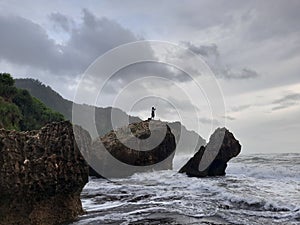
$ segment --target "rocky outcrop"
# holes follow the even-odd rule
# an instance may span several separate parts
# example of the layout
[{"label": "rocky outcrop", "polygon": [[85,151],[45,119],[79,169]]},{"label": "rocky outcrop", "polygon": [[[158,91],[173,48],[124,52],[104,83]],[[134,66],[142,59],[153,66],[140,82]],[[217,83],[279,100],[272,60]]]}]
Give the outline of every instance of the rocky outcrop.
[{"label": "rocky outcrop", "polygon": [[235,139],[234,135],[225,128],[219,128],[211,135],[209,143],[205,147],[203,145],[196,154],[180,169],[179,173],[185,173],[189,176],[199,177],[214,176],[218,176],[225,175],[225,170],[227,166],[227,162],[232,158],[237,156],[241,150],[241,146],[238,140]]},{"label": "rocky outcrop", "polygon": [[80,196],[83,187],[88,181],[88,167],[83,158],[74,141],[72,125],[68,122],[59,122],[50,124],[37,131],[22,132],[8,131],[0,128],[0,191],[1,195],[0,202],[0,224],[11,225],[9,224],[28,225],[47,225],[58,224],[75,219],[79,214],[83,213]]},{"label": "rocky outcrop", "polygon": [[94,168],[93,172],[97,171],[99,176],[100,175],[107,178],[114,177],[125,177],[137,172],[142,172],[154,170],[159,170],[172,169],[172,161],[174,156],[174,152],[176,148],[175,138],[167,124],[159,121],[150,120],[152,121],[145,121],[131,124],[128,126],[110,132],[100,138],[96,139],[92,144],[92,151],[86,155],[90,164]]}]

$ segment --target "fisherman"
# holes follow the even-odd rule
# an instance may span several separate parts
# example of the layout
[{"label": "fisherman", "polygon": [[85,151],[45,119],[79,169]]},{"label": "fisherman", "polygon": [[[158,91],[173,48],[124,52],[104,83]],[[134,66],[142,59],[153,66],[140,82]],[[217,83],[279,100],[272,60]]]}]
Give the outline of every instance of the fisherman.
[{"label": "fisherman", "polygon": [[155,111],[156,109],[153,105],[151,112],[151,119],[154,119],[155,115]]}]

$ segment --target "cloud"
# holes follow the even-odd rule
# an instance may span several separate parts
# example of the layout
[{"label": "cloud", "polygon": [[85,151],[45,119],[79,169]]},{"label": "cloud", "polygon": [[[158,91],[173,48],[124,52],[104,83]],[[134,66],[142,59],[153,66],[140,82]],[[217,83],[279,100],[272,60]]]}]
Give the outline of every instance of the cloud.
[{"label": "cloud", "polygon": [[293,93],[285,96],[272,102],[272,104],[273,104],[277,105],[273,107],[272,110],[273,111],[284,109],[288,108],[295,105],[300,104],[300,93]]},{"label": "cloud", "polygon": [[[149,106],[155,106],[160,115],[162,115],[165,117],[173,118],[175,116],[184,116],[188,115],[185,113],[190,113],[195,114],[197,110],[198,111],[199,111],[198,107],[191,102],[188,101],[184,99],[178,99],[171,97],[164,99],[157,97],[153,96],[155,97],[148,97],[143,99],[134,107],[134,111],[137,113],[149,110]],[[180,115],[180,113],[184,113],[184,115]]]},{"label": "cloud", "polygon": [[124,28],[120,24],[113,20],[104,17],[100,18],[95,17],[90,11],[84,9],[83,12],[82,23],[77,29],[73,29],[69,40],[63,50],[66,58],[70,57],[76,64],[80,64],[78,69],[84,69],[98,57],[109,50],[118,46],[122,44],[139,40],[130,30]]},{"label": "cloud", "polygon": [[187,42],[182,42],[188,49],[196,54],[206,57],[211,57],[211,56],[215,57],[219,57],[219,53],[218,48],[216,44],[206,45],[202,45],[198,46],[191,44],[193,43]]},{"label": "cloud", "polygon": [[54,12],[56,13],[52,13],[49,15],[49,19],[54,22],[54,28],[57,29],[61,29],[66,32],[70,32],[73,27],[75,22],[67,16],[58,12]]},{"label": "cloud", "polygon": [[251,79],[259,77],[259,74],[255,71],[251,69],[247,68],[244,68],[240,70],[233,70],[227,67],[226,69],[222,69],[218,72],[220,76],[226,79]]},{"label": "cloud", "polygon": [[29,20],[21,17],[15,16],[6,16],[0,15],[0,27],[1,33],[0,50],[0,60],[4,60],[19,65],[23,65],[37,67],[42,69],[55,68],[59,61],[60,56],[59,47],[55,42],[55,41],[49,38],[46,32],[40,25],[36,24]]},{"label": "cloud", "polygon": [[227,116],[229,115],[223,117],[225,118],[225,119],[233,121],[234,120],[236,120],[236,118],[231,116]]},{"label": "cloud", "polygon": [[49,71],[50,72],[57,75],[76,75],[80,74],[99,56],[111,49],[121,44],[139,40],[130,30],[124,28],[119,24],[113,20],[105,18],[97,18],[86,9],[83,10],[82,23],[71,29],[72,20],[59,13],[52,13],[49,18],[66,31],[70,31],[70,39],[64,44],[58,44],[52,39],[48,35],[45,29],[38,24],[32,21],[19,16],[7,15],[6,16],[0,15],[0,28],[1,32],[0,53],[0,59],[7,61],[16,65],[23,65]]},{"label": "cloud", "polygon": [[204,117],[200,117],[199,119],[198,117],[199,122],[203,124],[209,124],[220,125],[221,124],[218,120]]},{"label": "cloud", "polygon": [[[152,90],[156,88],[165,88],[165,82],[160,84],[156,82],[154,84],[151,80],[156,80],[155,78],[151,79],[146,79],[153,76],[166,79],[170,81],[169,83],[172,84],[173,82],[177,83],[177,82],[181,83],[192,80],[186,73],[173,67],[173,66],[158,62],[139,62],[125,67],[118,71],[112,76],[111,76],[109,81],[107,81],[106,86],[104,90],[105,92],[118,93],[121,88],[139,79],[139,82],[142,86],[142,91],[144,92],[147,90]],[[137,92],[137,90],[134,91]]]},{"label": "cloud", "polygon": [[259,77],[259,74],[255,71],[251,69],[247,68],[238,69],[232,68],[231,69],[228,65],[224,65],[224,64],[220,56],[220,54],[218,48],[216,44],[208,45],[198,45],[200,46],[195,45],[190,42],[182,42],[185,47],[196,54],[202,56],[206,63],[207,63],[218,78],[230,80],[235,79],[251,79]]},{"label": "cloud", "polygon": [[263,2],[259,1],[259,5],[256,3],[252,5],[252,9],[248,11],[247,25],[246,30],[243,36],[246,40],[257,41],[265,41],[270,39],[274,39],[284,37],[286,38],[287,35],[299,35],[300,26],[298,22],[300,20],[300,16],[299,12],[300,2],[296,0],[292,0],[287,4],[279,0],[276,0],[271,2],[267,1]]},{"label": "cloud", "polygon": [[[61,30],[69,35],[69,39],[64,44],[58,44],[48,36],[44,28],[30,20],[16,16],[0,16],[0,28],[4,34],[0,46],[1,47],[0,58],[13,64],[37,68],[59,76],[75,76],[83,73],[94,60],[106,52],[122,44],[141,40],[133,32],[123,27],[115,21],[104,17],[98,18],[87,9],[83,9],[82,14],[81,23],[75,24],[73,19],[59,12],[50,13],[49,18],[56,28]],[[106,90],[109,93],[115,93],[123,86],[141,77],[154,76],[163,77],[174,81],[185,82],[190,78],[183,72],[161,63],[144,62],[135,64],[124,68],[111,77],[111,82],[109,86]],[[143,49],[144,54],[153,54],[151,48]]]},{"label": "cloud", "polygon": [[233,112],[238,112],[242,111],[251,107],[251,105],[249,104],[245,105],[236,106],[232,107],[231,110]]}]

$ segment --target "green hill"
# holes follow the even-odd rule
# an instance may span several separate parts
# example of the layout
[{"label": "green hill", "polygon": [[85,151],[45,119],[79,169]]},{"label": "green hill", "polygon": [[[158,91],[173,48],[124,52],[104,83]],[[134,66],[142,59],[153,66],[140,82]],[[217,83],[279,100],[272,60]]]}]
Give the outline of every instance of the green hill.
[{"label": "green hill", "polygon": [[6,73],[0,73],[0,128],[3,128],[11,130],[18,130],[23,131],[39,129],[46,124],[50,122],[59,121],[63,121],[64,117],[63,115],[50,109],[46,105],[36,98],[31,96],[28,90],[20,89],[16,87],[13,79],[10,74]]},{"label": "green hill", "polygon": [[70,101],[65,99],[50,87],[45,85],[38,80],[37,80],[30,78],[27,78],[23,79],[15,79],[15,83],[16,87],[28,90],[32,96],[36,97],[37,98],[50,108],[64,115],[66,119],[71,120],[72,114],[72,106],[73,102]]}]

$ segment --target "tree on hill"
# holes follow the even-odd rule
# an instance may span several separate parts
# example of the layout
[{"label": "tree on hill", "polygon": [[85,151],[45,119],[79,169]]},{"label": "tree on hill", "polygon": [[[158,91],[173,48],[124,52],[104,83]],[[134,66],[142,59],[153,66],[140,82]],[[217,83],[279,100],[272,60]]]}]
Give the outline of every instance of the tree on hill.
[{"label": "tree on hill", "polygon": [[0,83],[6,86],[13,86],[14,84],[14,80],[9,73],[2,73],[0,77]]},{"label": "tree on hill", "polygon": [[61,113],[56,112],[49,108],[39,100],[31,96],[27,90],[19,89],[14,86],[14,80],[9,73],[0,73],[0,128],[12,129],[25,131],[26,130],[31,130],[38,129],[50,122],[59,121],[64,121],[64,117]]},{"label": "tree on hill", "polygon": [[65,99],[61,96],[49,86],[47,86],[38,80],[30,78],[24,78],[20,79],[16,79],[15,82],[16,87],[17,87],[28,90],[29,91],[31,95],[35,97],[41,101],[48,107],[64,115],[65,118],[71,120],[72,118],[72,102]]},{"label": "tree on hill", "polygon": [[0,98],[0,128],[5,128],[11,130],[20,130],[19,123],[22,117],[21,113],[18,107],[14,104],[6,101],[1,97]]}]

